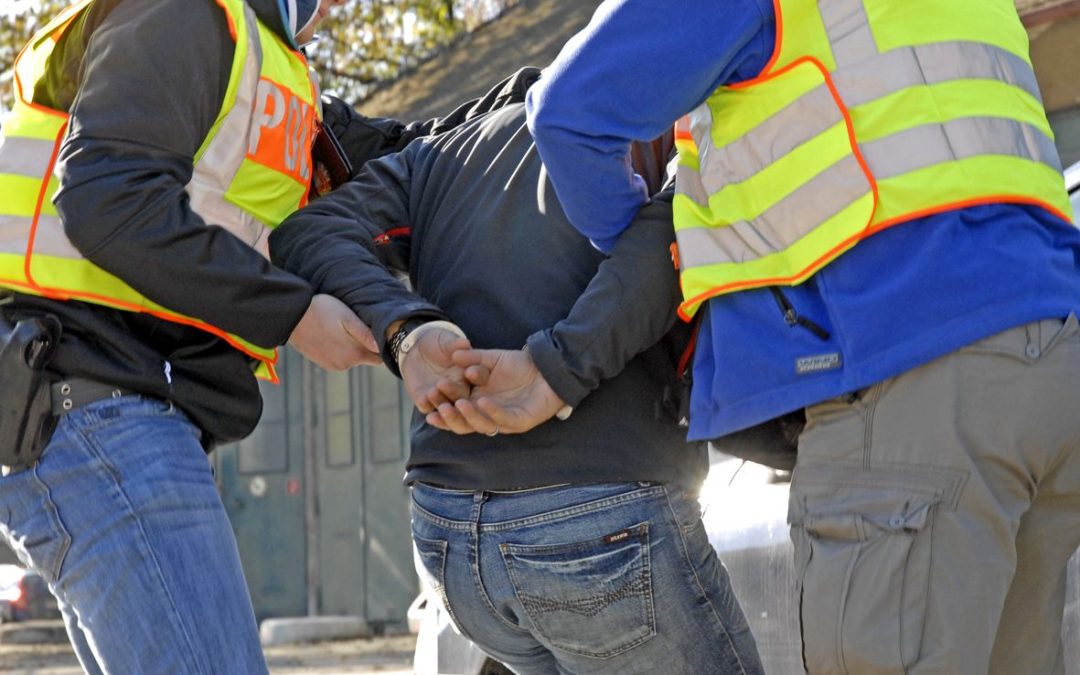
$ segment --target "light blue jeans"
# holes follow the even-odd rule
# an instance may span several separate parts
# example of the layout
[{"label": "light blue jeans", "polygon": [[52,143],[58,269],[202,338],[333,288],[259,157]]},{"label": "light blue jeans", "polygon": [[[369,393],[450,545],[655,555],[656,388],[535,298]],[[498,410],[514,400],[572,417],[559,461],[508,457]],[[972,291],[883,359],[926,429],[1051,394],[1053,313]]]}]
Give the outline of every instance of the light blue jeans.
[{"label": "light blue jeans", "polygon": [[571,486],[511,492],[478,492],[451,490],[420,484],[413,486],[413,533],[421,573],[440,597],[462,634],[519,674],[577,673],[590,675],[763,673],[754,641],[725,571],[705,535],[696,498],[661,485],[621,483]]},{"label": "light blue jeans", "polygon": [[161,674],[240,675],[268,673],[233,534],[214,483],[210,465],[199,441],[200,431],[170,403],[136,396],[98,401],[65,415],[37,466],[0,479],[0,534],[26,564],[41,573],[58,599],[73,646],[85,671],[90,674],[139,675]]}]

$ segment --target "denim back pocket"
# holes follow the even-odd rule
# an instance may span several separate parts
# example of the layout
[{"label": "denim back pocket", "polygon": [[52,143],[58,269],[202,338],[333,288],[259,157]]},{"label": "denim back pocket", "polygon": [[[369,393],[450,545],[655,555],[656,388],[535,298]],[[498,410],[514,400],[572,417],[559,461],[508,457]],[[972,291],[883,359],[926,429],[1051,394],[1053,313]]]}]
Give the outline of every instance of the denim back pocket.
[{"label": "denim back pocket", "polygon": [[553,545],[520,545],[503,543],[500,549],[516,594],[541,640],[556,650],[592,658],[609,658],[644,643],[655,634],[655,619],[652,598],[648,523],[642,523],[613,534],[581,542]]}]

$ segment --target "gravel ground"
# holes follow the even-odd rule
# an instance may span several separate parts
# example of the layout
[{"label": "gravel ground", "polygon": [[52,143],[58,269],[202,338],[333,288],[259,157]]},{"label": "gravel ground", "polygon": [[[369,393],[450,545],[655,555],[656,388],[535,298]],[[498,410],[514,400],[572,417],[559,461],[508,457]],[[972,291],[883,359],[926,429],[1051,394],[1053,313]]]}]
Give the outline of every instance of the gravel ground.
[{"label": "gravel ground", "polygon": [[[412,658],[416,636],[407,635],[368,639],[297,645],[266,647],[266,654],[271,673],[275,675],[355,675],[377,673],[381,675],[408,675],[412,673]],[[7,675],[82,675],[81,670],[73,653],[67,644],[0,644],[0,673]]]}]

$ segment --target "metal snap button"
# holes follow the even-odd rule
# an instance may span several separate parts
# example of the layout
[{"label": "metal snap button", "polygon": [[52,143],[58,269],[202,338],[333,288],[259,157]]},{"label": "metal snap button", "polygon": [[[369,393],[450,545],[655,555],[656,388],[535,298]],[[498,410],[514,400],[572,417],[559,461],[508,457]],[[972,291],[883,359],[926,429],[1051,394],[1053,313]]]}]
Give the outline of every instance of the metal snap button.
[{"label": "metal snap button", "polygon": [[1040,348],[1034,344],[1028,344],[1025,350],[1026,355],[1030,358],[1037,358],[1040,356],[1041,352]]},{"label": "metal snap button", "polygon": [[71,385],[65,382],[61,384],[60,389],[60,393],[65,396],[71,393]]},{"label": "metal snap button", "polygon": [[73,407],[73,401],[70,399],[64,399],[62,402],[62,406],[64,410],[71,410]]},{"label": "metal snap button", "polygon": [[894,529],[899,529],[904,526],[905,520],[903,516],[897,515],[893,515],[889,520],[889,525]]},{"label": "metal snap button", "polygon": [[121,397],[123,392],[119,389],[114,389],[111,393],[113,399],[117,399]]}]

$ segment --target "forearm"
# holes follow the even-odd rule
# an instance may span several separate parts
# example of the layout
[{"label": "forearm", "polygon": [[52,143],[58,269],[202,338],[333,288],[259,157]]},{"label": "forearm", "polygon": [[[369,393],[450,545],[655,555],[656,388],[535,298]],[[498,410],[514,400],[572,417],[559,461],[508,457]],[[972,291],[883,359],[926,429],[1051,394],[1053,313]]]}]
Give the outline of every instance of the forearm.
[{"label": "forearm", "polygon": [[387,363],[394,371],[385,348],[392,324],[416,316],[438,319],[446,318],[439,308],[407,289],[395,275],[408,273],[410,252],[408,201],[408,159],[397,155],[368,164],[356,179],[314,202],[289,218],[270,235],[271,256],[274,263],[308,281],[317,292],[335,296],[351,308],[372,330]]},{"label": "forearm", "polygon": [[619,240],[611,256],[601,264],[597,273],[565,319],[550,328],[530,335],[528,346],[537,367],[553,390],[568,404],[575,406],[602,381],[618,374],[632,358],[658,341],[672,326],[680,297],[676,272],[672,263],[670,250],[673,239],[670,202],[659,198],[641,210],[631,226]]}]

